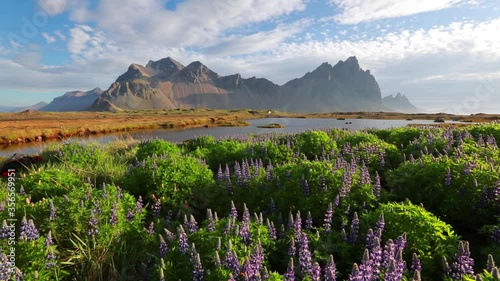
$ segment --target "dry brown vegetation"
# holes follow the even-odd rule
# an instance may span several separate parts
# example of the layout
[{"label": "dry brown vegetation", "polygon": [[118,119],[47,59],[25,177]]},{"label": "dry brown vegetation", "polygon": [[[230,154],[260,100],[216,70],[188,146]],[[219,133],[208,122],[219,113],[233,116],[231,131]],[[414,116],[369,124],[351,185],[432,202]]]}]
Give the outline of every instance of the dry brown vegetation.
[{"label": "dry brown vegetation", "polygon": [[467,122],[486,122],[500,119],[500,115],[480,114],[463,116],[440,113],[436,114],[408,114],[381,112],[355,112],[333,113],[312,113],[308,114],[277,112],[269,114],[267,110],[249,110],[245,109],[235,110],[189,109],[176,109],[174,110],[152,110],[109,112],[48,112],[28,111],[17,113],[0,113],[0,141],[4,143],[14,143],[40,141],[50,139],[125,131],[159,128],[204,127],[229,126],[246,126],[250,125],[245,119],[272,117],[277,118],[293,117],[298,118],[342,118],[381,119],[417,119],[433,120],[437,118]]}]

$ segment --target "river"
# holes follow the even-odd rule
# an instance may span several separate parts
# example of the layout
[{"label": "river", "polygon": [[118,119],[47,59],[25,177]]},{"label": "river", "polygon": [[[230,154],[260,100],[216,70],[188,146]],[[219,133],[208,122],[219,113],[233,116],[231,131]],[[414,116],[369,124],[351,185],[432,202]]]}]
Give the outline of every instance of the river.
[{"label": "river", "polygon": [[[77,136],[71,139],[86,141],[94,141],[104,143],[110,142],[117,139],[130,136],[141,139],[150,138],[157,138],[164,139],[171,142],[180,142],[203,135],[211,135],[215,137],[226,137],[240,135],[267,133],[273,132],[278,133],[296,133],[310,129],[331,128],[343,128],[351,130],[360,130],[372,128],[378,129],[382,129],[394,127],[403,127],[409,124],[434,124],[433,120],[394,120],[372,119],[350,119],[342,120],[322,118],[264,118],[247,120],[252,125],[245,127],[223,127],[201,128],[173,129],[155,129],[127,132],[123,132],[104,135],[94,135],[82,138]],[[23,143],[0,147],[0,156],[9,156],[15,153],[19,153],[30,154],[38,152],[50,143],[57,142],[57,140],[52,140],[46,143]],[[277,123],[282,124],[286,127],[275,129],[257,128],[257,126],[270,124],[271,123]],[[448,123],[458,123],[460,122],[446,121]]]}]

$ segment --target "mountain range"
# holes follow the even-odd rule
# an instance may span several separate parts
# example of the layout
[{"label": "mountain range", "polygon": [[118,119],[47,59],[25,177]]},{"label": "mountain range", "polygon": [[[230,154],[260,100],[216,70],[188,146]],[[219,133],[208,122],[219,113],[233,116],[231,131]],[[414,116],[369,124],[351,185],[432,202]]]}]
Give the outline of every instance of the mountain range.
[{"label": "mountain range", "polygon": [[47,103],[43,102],[39,102],[35,104],[30,106],[18,106],[20,107],[12,106],[5,106],[1,105],[0,108],[0,112],[19,112],[27,110],[39,110],[47,105]]},{"label": "mountain range", "polygon": [[67,92],[63,95],[59,97],[54,98],[52,102],[45,106],[40,109],[40,111],[57,111],[61,112],[68,111],[80,111],[88,109],[90,105],[94,103],[94,101],[100,97],[103,92],[103,90],[99,88],[95,88],[87,92],[79,91],[75,91]]},{"label": "mountain range", "polygon": [[393,95],[387,96],[382,99],[383,103],[387,106],[399,112],[412,113],[422,112],[422,110],[413,105],[406,96],[398,92],[395,96]]},{"label": "mountain range", "polygon": [[265,78],[242,78],[240,74],[221,76],[197,60],[186,66],[169,57],[154,61],[150,61],[144,66],[137,64],[131,64],[126,72],[121,75],[104,91],[98,88],[85,92],[80,91],[68,92],[41,109],[43,111],[76,111],[80,110],[109,111],[153,109],[196,108],[232,109],[238,108],[261,109],[272,109],[291,112],[329,112],[352,111],[395,111],[414,112],[418,109],[411,104],[407,98],[399,94],[382,99],[379,85],[370,71],[361,69],[357,58],[353,56],[344,61],[340,61],[333,66],[326,62],[299,78],[294,79],[282,85],[278,85]]}]

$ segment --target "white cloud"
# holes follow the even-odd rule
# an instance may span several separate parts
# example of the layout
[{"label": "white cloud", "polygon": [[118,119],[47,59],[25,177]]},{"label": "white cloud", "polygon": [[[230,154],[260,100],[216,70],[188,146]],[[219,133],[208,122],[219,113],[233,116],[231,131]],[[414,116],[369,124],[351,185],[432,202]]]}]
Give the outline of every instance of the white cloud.
[{"label": "white cloud", "polygon": [[50,44],[55,42],[57,41],[56,37],[52,36],[45,32],[42,32],[42,34],[43,38],[47,41],[46,42]]},{"label": "white cloud", "polygon": [[68,0],[37,0],[38,4],[41,10],[48,14],[48,15],[53,16],[57,15],[63,12],[67,9],[68,5]]},{"label": "white cloud", "polygon": [[66,37],[61,31],[58,30],[54,33],[60,40],[65,41],[66,41]]},{"label": "white cloud", "polygon": [[464,2],[463,0],[388,0],[330,0],[331,3],[339,7],[343,11],[334,17],[335,20],[342,24],[355,24],[363,22],[367,22],[380,19],[393,18],[412,15],[421,13],[446,9],[460,4]]},{"label": "white cloud", "polygon": [[146,43],[151,44],[166,45],[174,47],[186,47],[196,45],[211,46],[215,44],[222,38],[226,37],[225,31],[241,27],[248,24],[262,22],[297,11],[303,10],[305,6],[302,0],[277,0],[273,1],[261,0],[216,0],[212,1],[188,0],[177,4],[175,11],[166,10],[163,0],[108,0],[99,2],[95,10],[90,10],[85,6],[75,7],[72,11],[72,18],[81,23],[95,21],[98,29],[105,31],[109,37],[119,44],[138,45]]},{"label": "white cloud", "polygon": [[87,44],[92,38],[90,34],[93,30],[91,27],[84,25],[78,25],[75,27],[70,29],[70,39],[68,43],[68,51],[72,54],[77,55],[87,48]]}]

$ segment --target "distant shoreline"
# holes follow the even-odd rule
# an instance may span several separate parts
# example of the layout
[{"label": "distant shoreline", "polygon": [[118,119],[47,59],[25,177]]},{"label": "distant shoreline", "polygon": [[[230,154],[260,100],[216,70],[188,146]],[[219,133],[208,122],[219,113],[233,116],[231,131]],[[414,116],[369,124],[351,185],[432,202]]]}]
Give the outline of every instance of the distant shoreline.
[{"label": "distant shoreline", "polygon": [[232,110],[200,109],[176,109],[172,110],[142,110],[118,112],[50,112],[28,111],[17,113],[0,113],[0,141],[3,145],[33,142],[40,142],[51,139],[62,139],[77,136],[83,136],[148,129],[163,128],[186,128],[236,126],[249,126],[248,119],[271,118],[317,118],[356,119],[425,120],[431,120],[442,119],[448,121],[477,122],[488,122],[500,119],[500,114],[455,115],[442,113],[432,114],[409,114],[389,112],[345,112],[323,113],[306,113],[268,112],[268,110],[250,110],[246,109]]}]

